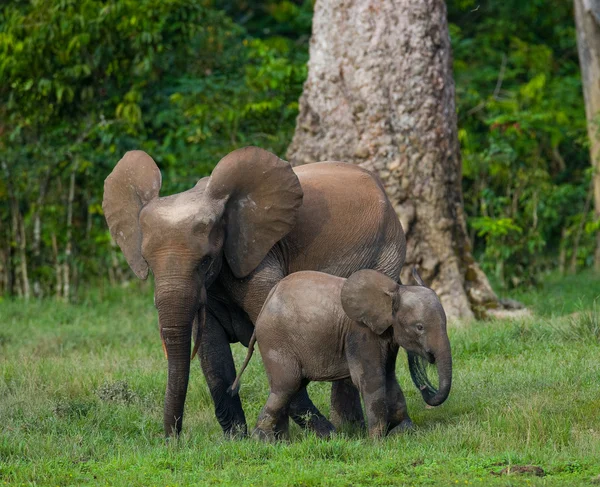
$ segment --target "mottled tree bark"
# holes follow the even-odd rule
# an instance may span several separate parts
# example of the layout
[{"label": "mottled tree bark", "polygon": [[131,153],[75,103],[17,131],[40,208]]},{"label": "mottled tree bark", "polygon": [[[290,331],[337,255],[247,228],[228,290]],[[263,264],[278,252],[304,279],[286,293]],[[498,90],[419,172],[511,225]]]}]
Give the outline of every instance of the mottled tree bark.
[{"label": "mottled tree bark", "polygon": [[[595,221],[600,220],[600,95],[600,0],[574,0],[578,50],[581,70],[586,112],[588,135],[590,142],[590,157],[591,163],[595,170],[593,178],[593,188],[595,208]],[[600,232],[597,232],[596,239],[595,264],[595,270],[600,272]]]},{"label": "mottled tree bark", "polygon": [[402,272],[402,282],[409,283],[411,266],[417,265],[423,277],[438,294],[449,316],[466,319],[483,314],[486,308],[497,306],[498,301],[485,276],[472,257],[463,208],[461,184],[461,165],[458,146],[451,55],[445,3],[441,0],[317,0],[313,21],[308,78],[304,86],[295,135],[286,155],[295,165],[332,159],[353,162],[378,173],[399,216],[408,239],[407,263]]}]

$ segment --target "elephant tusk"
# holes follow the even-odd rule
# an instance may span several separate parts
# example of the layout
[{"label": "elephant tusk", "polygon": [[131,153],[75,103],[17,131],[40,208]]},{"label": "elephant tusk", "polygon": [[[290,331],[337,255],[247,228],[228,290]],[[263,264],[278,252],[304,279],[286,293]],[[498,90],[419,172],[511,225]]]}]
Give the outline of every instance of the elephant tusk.
[{"label": "elephant tusk", "polygon": [[163,344],[163,352],[165,353],[165,357],[168,361],[169,359],[169,354],[167,352],[167,345],[166,345],[164,340],[162,340]]},{"label": "elephant tusk", "polygon": [[[200,313],[197,318],[195,322],[197,326],[196,327],[196,335],[194,338],[194,345],[191,356],[190,361],[194,359],[198,351],[200,343],[200,327],[202,322],[203,324],[206,319],[206,307],[202,306]],[[206,300],[205,290],[202,299]]]},{"label": "elephant tusk", "polygon": [[164,354],[166,359],[168,360],[168,354],[166,346],[164,339],[163,340],[161,336],[162,345]]},{"label": "elephant tusk", "polygon": [[159,321],[159,332],[162,344],[163,352],[165,356],[165,359],[169,360],[168,359],[168,354],[166,344],[163,335],[162,331],[162,327]]},{"label": "elephant tusk", "polygon": [[196,339],[192,353],[190,360],[193,360],[195,357],[197,353],[200,343],[198,339]]}]

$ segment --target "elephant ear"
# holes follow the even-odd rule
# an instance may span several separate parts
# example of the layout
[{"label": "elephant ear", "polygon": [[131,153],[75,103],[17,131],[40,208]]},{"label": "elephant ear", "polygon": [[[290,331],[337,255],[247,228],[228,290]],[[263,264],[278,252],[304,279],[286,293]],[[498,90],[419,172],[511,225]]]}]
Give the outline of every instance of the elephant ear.
[{"label": "elephant ear", "polygon": [[223,158],[214,169],[206,188],[208,197],[224,203],[226,227],[226,237],[224,245],[225,256],[234,275],[238,278],[245,277],[257,267],[276,242],[283,238],[296,224],[298,209],[301,205],[303,196],[302,188],[290,164],[267,151],[256,147],[247,147],[232,152]]},{"label": "elephant ear", "polygon": [[142,237],[139,219],[140,212],[147,203],[158,196],[161,186],[161,176],[160,171],[151,157],[145,151],[128,151],[115,167],[104,183],[103,210],[111,235],[121,249],[130,267],[140,279],[146,279],[148,275],[148,265],[141,253],[141,245]]},{"label": "elephant ear", "polygon": [[367,326],[379,336],[394,324],[394,315],[399,307],[399,285],[388,277],[376,271],[368,269],[355,272],[347,279],[342,288],[341,295],[342,307],[349,318],[355,321],[361,322]]}]

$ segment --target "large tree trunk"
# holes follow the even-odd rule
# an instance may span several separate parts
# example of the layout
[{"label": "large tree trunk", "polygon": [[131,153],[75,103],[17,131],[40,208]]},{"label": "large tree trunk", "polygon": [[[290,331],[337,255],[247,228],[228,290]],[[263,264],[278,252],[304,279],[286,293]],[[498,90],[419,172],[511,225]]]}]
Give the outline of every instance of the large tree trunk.
[{"label": "large tree trunk", "polygon": [[[587,122],[588,136],[590,140],[590,158],[594,171],[593,180],[595,211],[595,221],[600,220],[600,101],[600,0],[574,0],[578,50],[581,70]],[[595,270],[600,272],[600,232],[596,233]]]},{"label": "large tree trunk", "polygon": [[410,270],[415,263],[424,277],[438,294],[448,315],[464,319],[483,314],[486,308],[497,306],[498,301],[485,275],[472,258],[463,209],[461,182],[461,165],[458,146],[451,55],[445,4],[442,0],[317,0],[314,13],[308,77],[301,100],[296,132],[287,154],[292,163],[301,164],[326,160],[337,160],[353,162],[378,173],[399,216],[407,236],[407,263],[402,272],[402,282],[410,283]]}]

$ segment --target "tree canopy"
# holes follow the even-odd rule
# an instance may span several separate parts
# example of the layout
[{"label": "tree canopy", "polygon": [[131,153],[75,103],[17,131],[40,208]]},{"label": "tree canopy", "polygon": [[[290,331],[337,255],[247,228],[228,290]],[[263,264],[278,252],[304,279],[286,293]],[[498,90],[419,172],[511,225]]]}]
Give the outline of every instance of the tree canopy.
[{"label": "tree canopy", "polygon": [[[220,158],[238,146],[257,145],[283,155],[291,139],[306,70],[312,11],[312,1],[116,0],[20,0],[0,6],[0,294],[55,295],[68,299],[80,285],[96,278],[121,279],[126,271],[122,257],[111,245],[101,208],[103,181],[125,151],[136,148],[148,151],[162,169],[164,194],[185,190],[211,171]],[[454,59],[466,213],[474,247],[485,269],[494,273],[502,287],[535,282],[541,271],[571,262],[578,267],[589,265],[597,226],[590,211],[590,168],[571,2],[558,2],[551,7],[541,0],[478,3],[473,0],[448,1]]]}]

